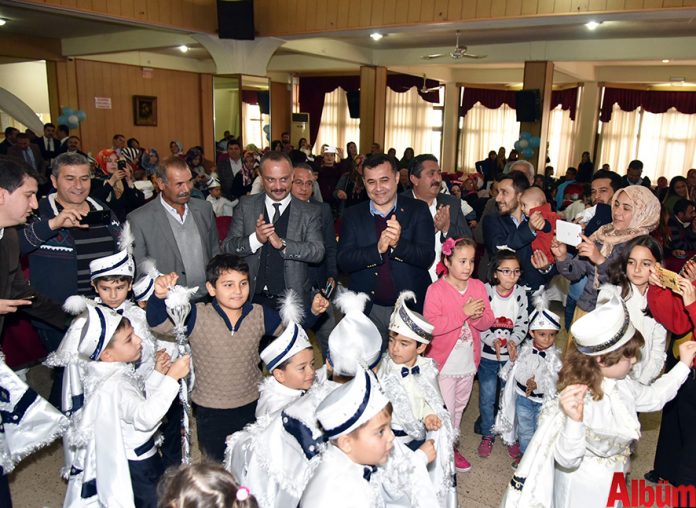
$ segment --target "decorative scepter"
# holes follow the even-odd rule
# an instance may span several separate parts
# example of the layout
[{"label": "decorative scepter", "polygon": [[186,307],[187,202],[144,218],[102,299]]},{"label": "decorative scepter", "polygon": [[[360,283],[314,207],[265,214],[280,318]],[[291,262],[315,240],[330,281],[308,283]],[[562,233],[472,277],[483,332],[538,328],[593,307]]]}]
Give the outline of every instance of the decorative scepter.
[{"label": "decorative scepter", "polygon": [[[179,356],[190,354],[190,347],[186,333],[186,319],[189,314],[191,309],[190,298],[196,292],[198,288],[188,288],[177,285],[170,288],[169,293],[165,301],[167,313],[173,323],[176,336],[176,343]],[[190,423],[189,423],[191,408],[189,398],[189,375],[180,380],[179,398],[183,408],[182,423],[182,464],[190,464]]]}]

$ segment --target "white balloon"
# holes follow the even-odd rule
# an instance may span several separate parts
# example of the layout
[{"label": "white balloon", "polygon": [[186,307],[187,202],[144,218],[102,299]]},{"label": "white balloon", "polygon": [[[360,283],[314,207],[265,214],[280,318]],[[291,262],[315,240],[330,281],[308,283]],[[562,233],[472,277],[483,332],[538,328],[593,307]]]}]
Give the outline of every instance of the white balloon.
[{"label": "white balloon", "polygon": [[522,149],[526,148],[529,144],[528,140],[523,138],[518,141],[518,146]]}]

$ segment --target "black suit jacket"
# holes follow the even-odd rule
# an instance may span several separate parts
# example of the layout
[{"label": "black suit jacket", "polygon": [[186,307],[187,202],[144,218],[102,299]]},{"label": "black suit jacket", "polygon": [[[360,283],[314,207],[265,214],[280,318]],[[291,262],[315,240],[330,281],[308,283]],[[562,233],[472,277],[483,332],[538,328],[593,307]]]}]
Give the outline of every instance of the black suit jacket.
[{"label": "black suit jacket", "polygon": [[341,270],[350,274],[349,288],[354,291],[366,293],[372,297],[377,281],[376,267],[384,262],[382,256],[389,256],[392,276],[397,291],[412,290],[416,294],[417,302],[413,307],[421,313],[426,290],[431,281],[428,271],[435,257],[434,246],[435,233],[433,221],[427,206],[424,202],[400,195],[397,200],[395,214],[401,226],[401,235],[397,247],[382,255],[378,251],[377,246],[378,240],[375,227],[375,221],[369,209],[370,200],[346,209],[343,216],[337,258],[338,266]]},{"label": "black suit jacket", "polygon": [[[58,304],[39,294],[28,284],[23,275],[19,261],[20,252],[16,228],[5,228],[2,239],[0,239],[0,299],[22,299],[19,297],[33,296],[32,304],[20,307],[21,311],[25,312],[32,317],[40,320],[60,329],[65,329],[68,321],[66,315]],[[3,328],[5,316],[0,314],[0,332]]]},{"label": "black suit jacket", "polygon": [[[450,208],[450,225],[446,235],[440,235],[440,238],[443,243],[449,237],[456,239],[464,237],[472,238],[472,233],[464,216],[462,210],[460,200],[450,195],[443,193],[439,193],[436,197],[437,204],[436,207],[439,208],[448,204]],[[416,199],[414,196],[413,191],[409,189],[401,193],[400,196]]]},{"label": "black suit jacket", "polygon": [[47,163],[51,159],[56,157],[60,153],[60,149],[61,145],[60,140],[53,138],[53,150],[48,150],[43,136],[40,137],[38,137],[36,143],[39,148],[42,157]]}]

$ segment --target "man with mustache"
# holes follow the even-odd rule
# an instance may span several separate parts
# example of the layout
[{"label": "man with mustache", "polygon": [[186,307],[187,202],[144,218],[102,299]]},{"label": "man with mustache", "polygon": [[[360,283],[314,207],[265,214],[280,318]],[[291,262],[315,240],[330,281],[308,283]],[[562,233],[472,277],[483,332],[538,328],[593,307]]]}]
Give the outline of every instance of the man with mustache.
[{"label": "man with mustache", "polygon": [[421,200],[428,205],[435,227],[435,259],[429,269],[429,273],[433,282],[437,280],[435,268],[440,260],[440,256],[442,245],[446,239],[450,237],[456,239],[463,237],[472,237],[471,231],[463,215],[460,200],[450,195],[441,192],[442,186],[442,173],[437,158],[431,154],[421,154],[411,160],[409,167],[409,177],[412,187],[400,195]]},{"label": "man with mustache", "polygon": [[161,195],[127,215],[135,240],[133,255],[138,267],[145,258],[152,258],[161,274],[175,272],[179,277],[179,284],[190,287],[198,287],[195,299],[202,299],[207,295],[205,267],[211,258],[219,253],[219,243],[214,214],[211,204],[201,199],[191,199],[192,181],[192,174],[185,161],[179,158],[170,158],[163,161],[156,171],[156,182]]},{"label": "man with mustache", "polygon": [[224,251],[245,258],[249,266],[250,291],[252,302],[279,308],[280,298],[286,289],[292,289],[301,295],[307,309],[311,290],[311,281],[308,275],[308,263],[321,263],[325,253],[323,239],[321,209],[291,196],[293,166],[287,155],[281,152],[270,151],[261,158],[259,170],[264,192],[259,194],[243,196],[235,209],[235,216],[223,246]]}]

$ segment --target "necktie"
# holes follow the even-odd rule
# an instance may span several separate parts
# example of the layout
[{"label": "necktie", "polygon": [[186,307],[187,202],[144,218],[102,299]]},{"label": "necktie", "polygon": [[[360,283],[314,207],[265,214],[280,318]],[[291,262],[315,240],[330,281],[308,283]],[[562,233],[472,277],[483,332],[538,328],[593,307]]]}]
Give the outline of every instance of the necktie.
[{"label": "necktie", "polygon": [[116,313],[120,315],[123,315],[124,311],[124,309],[116,309]]},{"label": "necktie", "polygon": [[538,351],[538,350],[533,348],[532,352],[534,353],[532,354],[536,354],[543,358],[547,357],[546,356],[546,352],[542,351]]},{"label": "necktie", "polygon": [[406,377],[410,374],[417,375],[421,372],[419,366],[415,366],[411,369],[402,366],[401,373],[402,378]]},{"label": "necktie", "polygon": [[31,150],[31,148],[27,148],[24,152],[24,157],[27,163],[35,170],[37,169],[35,163],[33,154]]},{"label": "necktie", "polygon": [[48,144],[47,143],[48,150],[49,152],[53,152],[54,150],[53,138],[47,138]]},{"label": "necktie", "polygon": [[372,473],[376,472],[377,468],[376,466],[364,466],[363,477],[369,483]]},{"label": "necktie", "polygon": [[272,223],[275,224],[279,219],[281,214],[280,213],[280,208],[281,204],[279,203],[274,203],[273,206],[275,209],[272,220]]}]

